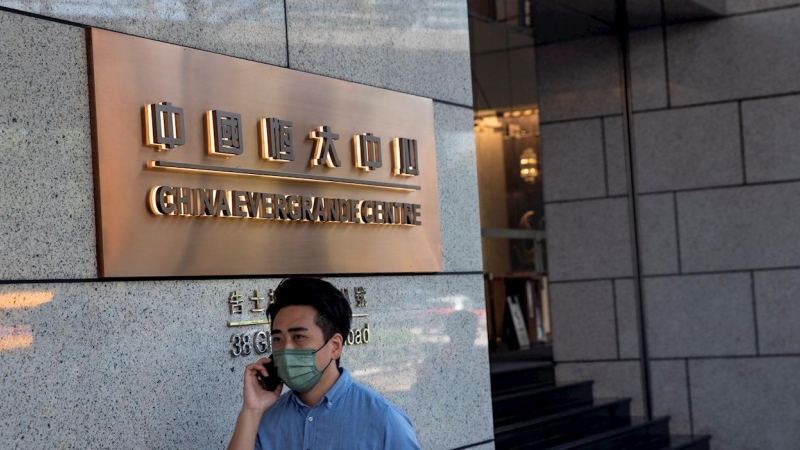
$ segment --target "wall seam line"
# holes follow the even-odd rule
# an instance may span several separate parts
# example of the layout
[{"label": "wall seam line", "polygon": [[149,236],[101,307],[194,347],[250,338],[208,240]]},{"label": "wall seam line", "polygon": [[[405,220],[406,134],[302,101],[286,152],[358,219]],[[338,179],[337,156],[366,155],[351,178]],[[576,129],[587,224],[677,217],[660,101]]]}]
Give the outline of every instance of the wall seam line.
[{"label": "wall seam line", "polygon": [[661,26],[664,57],[665,82],[667,101],[667,108],[671,108],[671,97],[669,84],[670,80],[669,74],[668,53],[667,32],[666,15],[665,0],[660,0],[661,12]]},{"label": "wall seam line", "polygon": [[15,9],[4,6],[0,6],[0,11],[7,12],[11,14],[16,14],[38,19],[57,23],[81,28],[91,28],[90,26],[76,22],[71,21],[54,17],[47,16],[40,14],[32,12],[20,10]]},{"label": "wall seam line", "polygon": [[[732,269],[712,271],[705,271],[687,272],[668,274],[652,274],[643,276],[646,279],[652,279],[676,277],[682,276],[683,277],[716,275],[737,274],[746,274],[751,271],[756,272],[772,272],[777,271],[800,270],[800,266],[780,266],[782,267],[759,268],[750,268]],[[564,280],[552,281],[552,283],[579,281],[583,281],[583,279],[577,279],[575,280]]]},{"label": "wall seam line", "polygon": [[[785,354],[775,353],[777,354],[745,355],[707,355],[675,356],[649,357],[650,361],[660,362],[675,361],[685,361],[687,358],[698,361],[723,360],[738,360],[761,359],[800,359],[800,354],[796,353],[783,353]],[[611,359],[585,359],[563,360],[556,361],[559,364],[579,364],[602,363],[625,362],[638,362],[640,358],[620,358],[619,360]]]},{"label": "wall seam line", "polygon": [[701,19],[691,20],[681,23],[692,23],[706,21],[714,21],[722,19],[755,15],[790,9],[800,8],[800,5],[796,4],[788,5],[774,7],[770,7],[761,9],[736,13],[732,13],[722,16],[714,18],[706,19]]},{"label": "wall seam line", "polygon": [[593,201],[600,200],[614,199],[627,198],[627,194],[619,194],[621,195],[616,195],[602,196],[581,198],[560,200],[555,200],[545,201],[544,204],[546,205],[561,204],[565,204],[583,202]]},{"label": "wall seam line", "polygon": [[483,441],[455,448],[451,449],[454,450],[463,450],[473,448],[477,446],[494,442],[494,439],[490,439]]},{"label": "wall seam line", "polygon": [[691,392],[690,372],[689,365],[689,360],[687,357],[685,360],[685,368],[687,391],[687,398],[688,402],[689,416],[690,434],[694,436],[693,412],[693,408]]},{"label": "wall seam line", "polygon": [[585,122],[592,121],[600,119],[609,118],[620,118],[623,116],[618,113],[616,114],[602,114],[593,116],[579,117],[546,121],[540,121],[540,126],[555,125],[572,123],[577,122]]},{"label": "wall seam line", "polygon": [[611,282],[614,319],[615,334],[616,338],[615,340],[616,344],[616,358],[618,361],[621,357],[620,346],[620,340],[618,320],[618,310],[616,290],[616,281],[612,279]]},{"label": "wall seam line", "polygon": [[[643,275],[643,279],[654,279],[684,277],[724,275],[747,274],[751,271],[757,272],[793,271],[800,270],[800,266],[781,266],[783,267],[760,268],[749,268],[709,271],[653,274]],[[605,276],[607,277],[589,278],[560,279],[548,281],[551,284],[559,284],[578,283],[604,281],[611,279],[622,280],[632,280],[633,276]],[[455,272],[454,274],[474,274],[471,272]],[[443,275],[452,273],[442,273]],[[425,276],[431,274],[421,274]]]},{"label": "wall seam line", "polygon": [[606,140],[605,125],[605,118],[601,117],[600,120],[602,150],[603,152],[603,176],[605,184],[605,196],[607,197],[610,195],[608,171],[607,150]]},{"label": "wall seam line", "polygon": [[284,8],[284,14],[285,34],[285,38],[286,60],[286,67],[290,69],[290,59],[289,44],[288,21],[288,11],[287,0],[283,0]]},{"label": "wall seam line", "polygon": [[796,353],[785,353],[783,354],[778,353],[774,354],[765,354],[757,355],[753,354],[731,355],[699,355],[659,357],[650,358],[654,361],[680,361],[687,358],[694,360],[736,360],[740,359],[744,360],[753,359],[781,359],[785,358],[800,359],[800,354]]},{"label": "wall seam line", "polygon": [[588,278],[579,279],[553,280],[548,280],[548,284],[552,285],[557,284],[581,283],[585,283],[612,280],[631,280],[634,278],[631,276],[618,276],[616,277],[610,277]]},{"label": "wall seam line", "polygon": [[[800,178],[793,178],[795,179],[775,180],[771,181],[751,182],[746,185],[742,184],[734,184],[700,187],[653,191],[638,194],[641,196],[656,195],[670,193],[684,193],[699,192],[717,190],[723,190],[735,188],[752,187],[800,183]],[[563,200],[558,202],[580,201],[585,199],[577,199],[575,200]],[[588,198],[584,200],[593,200],[593,198]]]},{"label": "wall seam line", "polygon": [[[584,364],[603,363],[630,362],[639,362],[639,358],[621,358],[619,359],[605,359],[585,360],[581,359],[573,360],[560,360],[556,362],[559,364]],[[654,361],[655,359],[650,358]]]},{"label": "wall seam line", "polygon": [[457,107],[468,109],[471,111],[474,111],[473,106],[458,103],[450,101],[435,98],[431,98],[434,102],[452,106]]},{"label": "wall seam line", "polygon": [[[800,90],[795,91],[790,91],[752,96],[740,97],[679,105],[671,105],[667,107],[634,109],[633,111],[634,115],[651,113],[664,112],[685,109],[736,103],[737,102],[742,102],[763,100],[794,96],[800,95]],[[564,123],[579,121],[590,120],[604,117],[608,118],[613,117],[619,117],[621,114],[601,114],[593,116],[581,116],[572,118],[543,121],[540,122],[541,125],[546,125]]]},{"label": "wall seam line", "polygon": [[748,185],[747,174],[746,158],[745,151],[745,146],[744,129],[743,122],[742,101],[738,101],[738,120],[740,144],[741,159],[742,169],[742,177],[744,185]]},{"label": "wall seam line", "polygon": [[751,269],[750,274],[751,293],[754,327],[754,333],[756,350],[756,354],[760,356],[761,355],[758,322],[757,305],[756,298],[755,275],[755,271]]},{"label": "wall seam line", "polygon": [[[28,279],[0,280],[0,285],[31,284],[65,284],[88,283],[135,282],[156,282],[179,281],[215,281],[238,280],[277,280],[299,274],[257,275],[217,276],[207,276],[189,277],[185,276],[167,277],[152,277],[118,278],[114,277],[104,278],[75,278],[53,279]],[[422,272],[402,273],[367,273],[345,274],[305,274],[309,276],[324,278],[365,278],[398,277],[420,277],[429,276],[433,277],[446,276],[484,276],[484,271],[458,271],[454,272],[444,272],[426,273]]]},{"label": "wall seam line", "polygon": [[678,274],[683,274],[682,264],[682,260],[681,245],[680,236],[679,219],[678,206],[677,193],[673,193],[673,198],[674,218],[675,224],[676,242]]},{"label": "wall seam line", "polygon": [[[652,108],[636,110],[633,112],[636,114],[663,112],[674,110],[720,105],[739,102],[743,102],[763,100],[794,96],[800,95],[800,91],[796,90],[771,94],[737,97],[727,99],[713,100],[703,102],[683,104],[681,105],[673,105],[667,108]],[[581,120],[584,118],[578,118],[574,119],[565,119],[560,121]]]}]

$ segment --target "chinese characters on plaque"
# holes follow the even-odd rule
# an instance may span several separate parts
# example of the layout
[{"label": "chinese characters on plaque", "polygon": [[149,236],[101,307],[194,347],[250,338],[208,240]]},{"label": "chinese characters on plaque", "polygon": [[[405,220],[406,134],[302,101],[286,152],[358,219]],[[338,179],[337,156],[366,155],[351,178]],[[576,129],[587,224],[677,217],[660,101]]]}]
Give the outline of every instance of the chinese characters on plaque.
[{"label": "chinese characters on plaque", "polygon": [[208,154],[226,157],[243,154],[243,149],[241,116],[236,113],[214,110],[207,113],[208,128],[206,133],[209,133],[208,144]]},{"label": "chinese characters on plaque", "polygon": [[[256,289],[251,296],[243,296],[237,291],[231,292],[227,300],[230,316],[240,318],[245,315],[245,309],[248,316],[254,316],[262,318],[247,320],[228,320],[228,327],[237,327],[267,325],[271,323],[266,314],[265,298]],[[247,356],[252,353],[259,354],[271,353],[271,336],[269,332],[260,330],[250,332],[234,333],[229,340],[232,346],[230,351],[232,356]],[[270,289],[268,296],[272,304],[274,296],[274,291]],[[246,302],[253,303],[246,306]]]},{"label": "chinese characters on plaque", "polygon": [[[144,108],[148,130],[147,144],[162,152],[186,144],[184,133],[184,109],[167,102],[148,105]],[[244,153],[243,132],[245,125],[240,114],[218,110],[211,110],[206,113],[206,129],[208,154],[227,158]],[[268,161],[281,162],[295,161],[295,155],[293,125],[291,121],[272,117],[259,119],[261,142],[261,158]],[[309,137],[315,141],[310,163],[311,167],[324,166],[331,168],[337,168],[343,166],[335,144],[340,136],[332,130],[330,126],[323,125],[309,132]],[[419,176],[419,160],[417,140],[403,137],[395,137],[391,141],[394,168],[393,174],[399,176]],[[382,167],[381,138],[369,132],[353,136],[354,165],[368,172]]]},{"label": "chinese characters on plaque", "polygon": [[163,151],[167,149],[171,149],[185,144],[184,119],[183,108],[175,107],[169,102],[163,102],[158,104],[153,104],[145,106],[145,119],[148,124],[147,144],[154,147],[159,151]]},{"label": "chinese characters on plaque", "polygon": [[[230,353],[233,357],[255,355],[271,354],[272,350],[271,332],[260,328],[264,325],[271,326],[270,318],[266,314],[268,304],[274,303],[274,290],[270,288],[266,298],[257,290],[253,291],[252,295],[243,294],[238,291],[232,291],[226,301],[228,307],[229,319],[227,323],[227,327],[259,327],[256,329],[232,334],[229,341],[231,345]],[[361,328],[353,328],[345,338],[345,345],[360,345],[370,343],[370,331],[368,323]],[[367,306],[366,289],[357,285],[353,290],[353,298],[350,297],[349,288],[342,288],[341,292],[355,308],[363,308]],[[370,314],[360,313],[353,313],[352,318],[366,318]]]},{"label": "chinese characters on plaque", "polygon": [[262,141],[261,154],[262,158],[270,161],[285,162],[294,161],[293,134],[292,122],[275,118],[261,119],[261,137]]}]

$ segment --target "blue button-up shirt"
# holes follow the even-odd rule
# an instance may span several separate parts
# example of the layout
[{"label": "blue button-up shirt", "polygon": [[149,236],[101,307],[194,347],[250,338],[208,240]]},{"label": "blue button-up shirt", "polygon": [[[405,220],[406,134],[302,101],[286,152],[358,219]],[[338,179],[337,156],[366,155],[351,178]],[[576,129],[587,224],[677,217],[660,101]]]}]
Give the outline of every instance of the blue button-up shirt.
[{"label": "blue button-up shirt", "polygon": [[377,449],[420,450],[415,433],[410,420],[405,413],[371,390],[353,381],[348,371],[340,367],[340,377],[315,407],[309,409],[292,390],[286,393],[262,415],[255,446],[255,450],[373,450]]}]

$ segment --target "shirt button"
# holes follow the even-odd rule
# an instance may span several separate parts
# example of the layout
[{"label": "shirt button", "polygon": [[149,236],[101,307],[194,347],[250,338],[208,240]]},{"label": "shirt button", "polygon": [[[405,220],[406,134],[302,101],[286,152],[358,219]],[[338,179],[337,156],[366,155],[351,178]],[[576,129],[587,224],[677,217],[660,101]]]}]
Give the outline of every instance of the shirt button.
[{"label": "shirt button", "polygon": [[309,417],[308,420],[309,422],[313,422],[314,420],[314,418],[313,417]]}]

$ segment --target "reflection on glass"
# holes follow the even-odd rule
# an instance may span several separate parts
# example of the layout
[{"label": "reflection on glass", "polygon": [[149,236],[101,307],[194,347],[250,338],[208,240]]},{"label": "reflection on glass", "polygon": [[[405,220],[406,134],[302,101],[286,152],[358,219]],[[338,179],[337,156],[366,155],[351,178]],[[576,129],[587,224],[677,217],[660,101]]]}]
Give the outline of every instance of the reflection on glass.
[{"label": "reflection on glass", "polygon": [[518,349],[549,342],[549,318],[543,316],[548,310],[541,295],[547,273],[545,221],[541,160],[539,104],[536,89],[535,43],[530,21],[531,15],[530,2],[506,1],[490,2],[473,0],[469,2],[474,106],[474,124],[476,143],[483,260],[485,279],[489,345],[492,350]]},{"label": "reflection on glass", "polygon": [[[446,296],[429,297],[425,300],[426,308],[405,313],[408,317],[383,323],[369,324],[373,335],[369,345],[348,347],[345,352],[343,363],[348,368],[359,367],[351,372],[362,383],[381,392],[412,392],[418,395],[425,384],[438,383],[430,372],[431,367],[441,362],[462,360],[485,361],[488,341],[485,323],[485,311],[481,299],[476,300],[466,295],[457,293]],[[375,358],[375,351],[381,352],[379,360]]]},{"label": "reflection on glass", "polygon": [[426,349],[424,358],[416,364],[415,382],[412,386],[412,393],[420,404],[430,404],[435,401],[446,405],[453,391],[463,384],[468,367],[477,367],[486,360],[488,339],[485,324],[485,308],[473,308],[473,300],[463,294],[443,297],[428,299],[429,308],[421,313],[418,319],[422,326],[411,330],[418,334],[419,346]]}]

